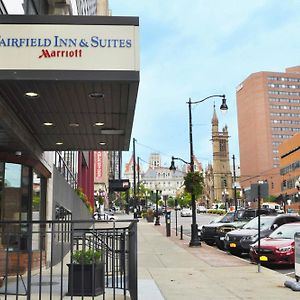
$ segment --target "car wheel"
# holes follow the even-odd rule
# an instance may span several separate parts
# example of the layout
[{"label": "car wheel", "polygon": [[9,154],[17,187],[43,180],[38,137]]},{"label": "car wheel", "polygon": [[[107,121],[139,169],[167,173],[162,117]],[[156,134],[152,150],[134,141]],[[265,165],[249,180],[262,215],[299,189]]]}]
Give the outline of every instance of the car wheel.
[{"label": "car wheel", "polygon": [[241,256],[242,252],[238,250],[230,250],[229,253],[235,256]]},{"label": "car wheel", "polygon": [[214,241],[205,241],[206,244],[210,246],[213,246],[214,245]]},{"label": "car wheel", "polygon": [[223,251],[225,250],[225,247],[224,242],[218,239],[216,241],[217,248]]}]

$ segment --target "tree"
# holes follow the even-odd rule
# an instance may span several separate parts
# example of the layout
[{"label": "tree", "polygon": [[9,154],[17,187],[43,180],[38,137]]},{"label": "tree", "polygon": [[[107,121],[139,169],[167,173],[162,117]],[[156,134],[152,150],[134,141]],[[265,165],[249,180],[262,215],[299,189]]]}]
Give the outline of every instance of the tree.
[{"label": "tree", "polygon": [[277,197],[273,195],[271,195],[267,196],[264,200],[266,202],[275,202],[275,201]]}]

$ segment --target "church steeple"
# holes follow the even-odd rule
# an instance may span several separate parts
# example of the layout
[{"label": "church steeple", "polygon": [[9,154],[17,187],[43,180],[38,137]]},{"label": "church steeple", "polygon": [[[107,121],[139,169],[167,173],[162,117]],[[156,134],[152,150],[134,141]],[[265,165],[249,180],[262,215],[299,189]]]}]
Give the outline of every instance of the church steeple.
[{"label": "church steeple", "polygon": [[212,121],[212,125],[213,127],[216,126],[217,128],[218,131],[218,122],[219,124],[218,118],[216,113],[215,104],[214,105],[214,110],[212,119],[211,123]]},{"label": "church steeple", "polygon": [[214,107],[212,122],[212,135],[213,157],[213,188],[214,200],[223,202],[227,205],[230,198],[232,198],[232,177],[230,167],[228,142],[229,138],[227,124],[219,133],[218,124],[218,119],[215,107],[215,104]]}]

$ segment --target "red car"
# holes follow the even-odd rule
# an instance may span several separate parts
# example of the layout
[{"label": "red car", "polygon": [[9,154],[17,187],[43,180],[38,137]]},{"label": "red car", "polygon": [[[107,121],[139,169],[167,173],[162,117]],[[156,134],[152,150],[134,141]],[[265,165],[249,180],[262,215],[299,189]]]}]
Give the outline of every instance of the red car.
[{"label": "red car", "polygon": [[293,223],[288,223],[283,225],[278,228],[266,238],[261,239],[260,246],[260,257],[258,257],[258,242],[250,246],[250,258],[252,262],[258,262],[258,258],[262,264],[287,265],[293,265],[295,261],[295,254],[294,247],[295,243],[294,240],[294,236],[296,232],[300,232],[300,222],[295,222]]}]

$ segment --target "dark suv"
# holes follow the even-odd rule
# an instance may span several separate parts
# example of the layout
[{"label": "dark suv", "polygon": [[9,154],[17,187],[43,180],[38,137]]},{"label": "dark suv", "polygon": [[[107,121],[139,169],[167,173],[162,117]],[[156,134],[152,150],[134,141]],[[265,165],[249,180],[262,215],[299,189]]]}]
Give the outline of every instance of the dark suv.
[{"label": "dark suv", "polygon": [[[232,222],[224,224],[218,227],[216,231],[215,242],[217,246],[220,250],[224,250],[225,248],[224,240],[227,233],[236,229],[241,228],[252,219],[258,216],[258,209],[256,208],[247,208],[249,209],[241,210],[241,211],[235,218]],[[277,215],[277,213],[274,209],[262,208],[260,210],[260,215]]]},{"label": "dark suv", "polygon": [[[231,253],[236,255],[240,255],[242,253],[249,253],[250,245],[254,243],[258,240],[258,217],[256,217],[243,226],[243,228],[231,231],[226,234],[225,239],[225,248]],[[296,222],[300,221],[300,216],[288,214],[279,214],[281,215],[265,216],[260,216],[260,237],[262,238],[266,237],[277,228],[284,224],[289,223]]]},{"label": "dark suv", "polygon": [[212,223],[205,225],[202,226],[200,239],[204,241],[206,244],[210,245],[214,245],[216,241],[216,239],[218,235],[218,229],[225,225],[229,224],[240,219],[244,213],[245,209],[237,209],[239,210],[233,212],[229,212],[222,217],[217,223]]}]

